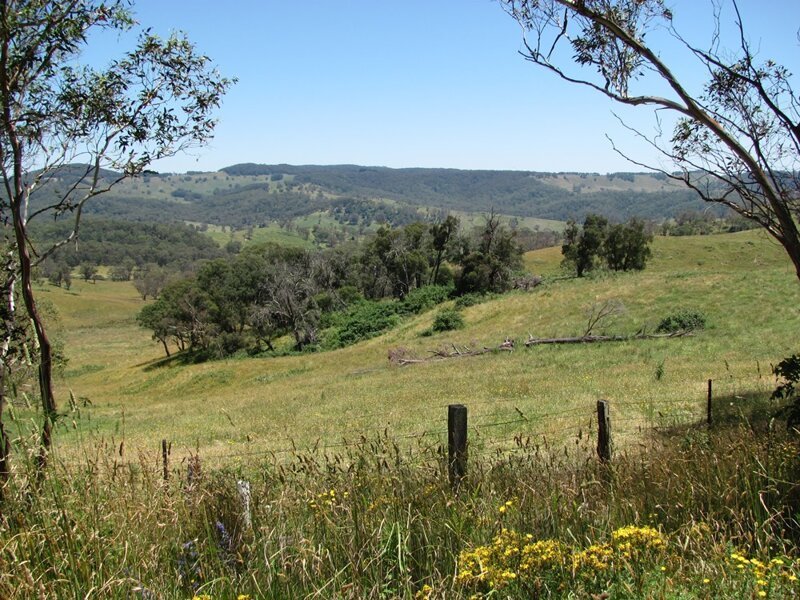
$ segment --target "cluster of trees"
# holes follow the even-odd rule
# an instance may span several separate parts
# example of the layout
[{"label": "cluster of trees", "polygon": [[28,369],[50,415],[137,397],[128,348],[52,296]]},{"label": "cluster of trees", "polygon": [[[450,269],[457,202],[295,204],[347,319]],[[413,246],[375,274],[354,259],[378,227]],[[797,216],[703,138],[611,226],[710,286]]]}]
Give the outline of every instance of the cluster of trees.
[{"label": "cluster of trees", "polygon": [[721,233],[731,233],[756,228],[756,224],[752,221],[735,214],[720,218],[707,212],[688,211],[678,215],[676,218],[665,221],[658,226],[658,234],[666,236],[707,235]]},{"label": "cluster of trees", "polygon": [[[248,246],[238,255],[206,262],[193,274],[167,283],[154,302],[144,307],[138,318],[140,324],[153,331],[154,338],[162,343],[168,355],[171,344],[180,350],[190,349],[224,355],[242,348],[272,349],[275,337],[291,334],[296,350],[319,344],[321,331],[330,320],[327,315],[347,310],[360,303],[393,299],[408,304],[418,291],[429,287],[459,294],[474,292],[501,292],[510,288],[521,266],[521,253],[512,231],[493,214],[487,217],[485,225],[474,232],[460,232],[457,218],[450,216],[434,224],[415,222],[400,228],[381,227],[375,235],[359,244],[354,242],[327,249],[310,250],[269,244]],[[374,316],[387,311],[376,307]],[[393,308],[381,318],[390,318]]]},{"label": "cluster of trees", "polygon": [[[790,70],[772,58],[762,58],[746,32],[744,12],[736,1],[708,3],[707,10],[711,23],[708,42],[695,43],[696,32],[682,31],[672,9],[662,0],[502,0],[503,7],[521,26],[526,59],[566,81],[592,89],[619,104],[653,111],[655,134],[633,130],[662,156],[651,168],[694,191],[705,203],[728,208],[763,228],[784,248],[800,279],[800,197],[797,192],[800,167],[800,107],[797,102],[796,79]],[[704,82],[679,76],[689,68],[708,75]],[[675,118],[672,135],[660,129],[666,114]],[[679,170],[668,171],[660,166],[669,162]],[[644,166],[641,160],[632,159],[635,165]]]},{"label": "cluster of trees", "polygon": [[582,277],[585,273],[601,265],[615,271],[643,270],[651,254],[649,245],[653,238],[652,234],[647,232],[643,221],[634,218],[623,224],[610,224],[607,218],[590,213],[585,219],[582,228],[574,221],[569,221],[565,230],[562,251],[564,264],[574,269],[578,277]]},{"label": "cluster of trees", "polygon": [[[183,269],[200,260],[217,258],[223,253],[213,239],[182,223],[162,224],[103,219],[86,219],[81,230],[79,243],[63,247],[51,254],[50,260],[74,269],[82,264],[105,265],[133,265],[140,266],[150,263],[162,266],[169,265],[177,269]],[[32,237],[39,246],[47,246],[67,236],[73,223],[59,220],[48,223],[36,223],[31,226]]]}]

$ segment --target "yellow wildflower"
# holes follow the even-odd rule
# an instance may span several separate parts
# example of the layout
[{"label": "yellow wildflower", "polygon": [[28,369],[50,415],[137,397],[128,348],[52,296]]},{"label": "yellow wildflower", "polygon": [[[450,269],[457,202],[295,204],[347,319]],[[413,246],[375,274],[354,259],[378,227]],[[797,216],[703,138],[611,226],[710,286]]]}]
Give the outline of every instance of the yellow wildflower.
[{"label": "yellow wildflower", "polygon": [[432,592],[433,591],[430,585],[424,584],[422,588],[415,593],[414,600],[429,600]]}]

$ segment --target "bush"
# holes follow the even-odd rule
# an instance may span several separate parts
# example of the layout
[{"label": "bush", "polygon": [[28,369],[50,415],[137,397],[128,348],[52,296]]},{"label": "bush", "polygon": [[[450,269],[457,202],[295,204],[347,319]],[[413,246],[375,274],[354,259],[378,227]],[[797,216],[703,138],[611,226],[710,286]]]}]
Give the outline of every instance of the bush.
[{"label": "bush", "polygon": [[442,332],[464,328],[465,324],[462,314],[456,309],[451,308],[449,309],[444,309],[437,314],[431,327],[432,332]]},{"label": "bush", "polygon": [[458,297],[455,301],[455,308],[461,309],[485,302],[495,297],[495,294],[468,293]]},{"label": "bush", "polygon": [[800,355],[795,354],[784,359],[773,367],[773,373],[784,380],[777,387],[771,395],[771,399],[787,401],[787,405],[779,413],[785,416],[787,421],[787,426],[790,430],[800,426],[800,395],[797,390],[798,385],[800,382]]},{"label": "bush", "polygon": [[395,304],[385,302],[363,301],[338,314],[333,320],[335,324],[334,329],[327,334],[324,347],[332,349],[348,346],[376,336],[397,325],[399,318],[397,314]]},{"label": "bush", "polygon": [[686,332],[705,329],[707,319],[704,313],[693,309],[682,309],[662,319],[656,330],[657,333],[667,333]]},{"label": "bush", "polygon": [[400,305],[399,310],[402,314],[419,314],[447,300],[452,292],[452,288],[444,286],[434,285],[428,285],[413,290],[407,294]]},{"label": "bush", "polygon": [[211,355],[216,358],[223,358],[232,355],[238,351],[244,349],[248,346],[248,341],[243,334],[234,332],[224,332],[214,338],[212,342]]}]

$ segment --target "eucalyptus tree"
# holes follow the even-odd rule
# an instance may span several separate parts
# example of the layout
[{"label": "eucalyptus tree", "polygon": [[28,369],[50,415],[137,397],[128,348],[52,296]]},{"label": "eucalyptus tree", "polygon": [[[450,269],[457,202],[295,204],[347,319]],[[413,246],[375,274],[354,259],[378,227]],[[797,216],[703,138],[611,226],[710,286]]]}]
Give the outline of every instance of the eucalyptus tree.
[{"label": "eucalyptus tree", "polygon": [[[584,86],[620,104],[657,110],[656,133],[652,137],[635,130],[680,171],[647,165],[631,159],[637,165],[653,168],[687,185],[707,201],[724,205],[761,226],[784,247],[800,279],[800,177],[800,100],[793,88],[794,75],[776,60],[760,58],[748,35],[743,17],[736,0],[714,0],[694,4],[692,11],[705,8],[710,16],[707,37],[702,45],[690,40],[677,23],[680,11],[690,10],[686,4],[673,6],[661,0],[500,0],[504,8],[523,28],[525,58],[567,81]],[[669,114],[675,116],[672,135],[658,130]],[[695,73],[707,78],[702,86],[693,85]],[[796,51],[798,39],[784,41]],[[759,10],[780,10],[765,3]],[[670,62],[680,52],[680,62]]]},{"label": "eucalyptus tree", "polygon": [[[136,25],[124,0],[0,0],[0,162],[3,184],[0,194],[0,216],[15,250],[12,289],[6,298],[7,309],[14,310],[15,283],[35,333],[39,367],[39,387],[44,417],[41,438],[40,464],[44,464],[51,441],[53,423],[57,415],[52,376],[52,347],[32,289],[32,269],[56,249],[77,237],[84,204],[125,178],[142,172],[151,162],[207,142],[216,126],[213,114],[232,81],[220,75],[209,61],[180,33],[164,39],[144,30],[134,48],[102,68],[81,63],[82,52],[92,41],[92,35],[104,31],[125,32]],[[42,214],[71,218],[70,234],[48,248],[33,248],[28,233],[28,221]],[[35,192],[39,196],[33,209],[31,202]]]}]

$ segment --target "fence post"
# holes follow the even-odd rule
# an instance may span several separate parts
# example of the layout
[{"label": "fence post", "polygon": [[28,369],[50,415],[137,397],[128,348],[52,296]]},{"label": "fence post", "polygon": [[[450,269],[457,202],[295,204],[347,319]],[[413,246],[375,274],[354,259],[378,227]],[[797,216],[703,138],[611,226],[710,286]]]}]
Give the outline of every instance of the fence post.
[{"label": "fence post", "polygon": [[169,458],[168,447],[166,439],[162,439],[161,445],[162,453],[163,477],[164,481],[167,481],[169,477]]},{"label": "fence post", "polygon": [[245,480],[237,480],[237,488],[242,508],[242,524],[245,529],[252,529],[251,501],[251,486],[249,481]]},{"label": "fence post", "polygon": [[460,404],[452,404],[448,406],[448,473],[451,486],[455,489],[457,489],[462,478],[466,475],[467,463],[467,407]]},{"label": "fence post", "polygon": [[708,378],[707,387],[707,424],[710,425],[712,424],[712,384],[713,380]]},{"label": "fence post", "polygon": [[597,400],[598,431],[598,437],[597,452],[601,462],[606,463],[611,461],[612,455],[611,423],[609,411],[609,403],[604,400]]}]

